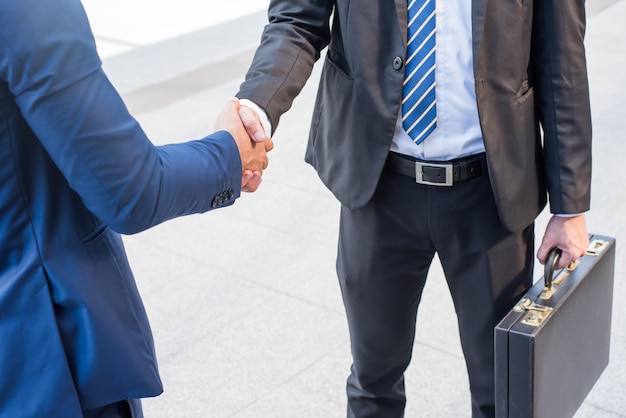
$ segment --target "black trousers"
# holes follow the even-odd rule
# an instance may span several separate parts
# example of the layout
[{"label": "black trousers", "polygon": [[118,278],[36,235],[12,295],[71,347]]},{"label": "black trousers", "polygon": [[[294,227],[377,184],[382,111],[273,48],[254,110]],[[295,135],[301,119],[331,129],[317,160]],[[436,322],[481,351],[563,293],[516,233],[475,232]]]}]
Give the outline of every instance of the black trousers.
[{"label": "black trousers", "polygon": [[366,206],[355,211],[342,207],[337,268],[349,326],[353,359],[351,374],[347,381],[348,418],[398,418],[403,416],[405,407],[404,372],[411,358],[415,333],[417,310],[430,265],[436,252],[441,261],[458,317],[461,342],[469,374],[473,417],[494,417],[494,355],[493,328],[531,285],[534,253],[534,226],[530,225],[524,231],[512,232],[503,227],[498,216],[488,176],[484,176],[447,187],[417,185],[414,179],[385,170],[373,200]]}]

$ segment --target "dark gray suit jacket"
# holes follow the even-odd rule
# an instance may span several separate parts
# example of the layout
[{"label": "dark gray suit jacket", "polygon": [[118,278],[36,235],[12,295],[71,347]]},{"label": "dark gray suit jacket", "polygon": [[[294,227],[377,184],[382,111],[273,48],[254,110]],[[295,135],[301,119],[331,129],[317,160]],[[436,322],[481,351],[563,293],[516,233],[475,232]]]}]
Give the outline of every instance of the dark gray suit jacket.
[{"label": "dark gray suit jacket", "polygon": [[[474,0],[472,5],[474,70],[477,101],[492,186],[503,223],[512,230],[518,230],[530,224],[545,205],[548,190],[552,213],[579,213],[589,210],[591,166],[591,118],[584,46],[585,18],[584,0]],[[400,106],[404,68],[393,64],[406,55],[406,0],[272,0],[269,9],[270,24],[265,28],[260,46],[237,97],[250,99],[265,109],[275,129],[282,114],[287,111],[306,81],[323,48],[328,45],[305,159],[314,166],[323,181],[345,206],[356,209],[368,202],[374,192],[388,154]]]}]

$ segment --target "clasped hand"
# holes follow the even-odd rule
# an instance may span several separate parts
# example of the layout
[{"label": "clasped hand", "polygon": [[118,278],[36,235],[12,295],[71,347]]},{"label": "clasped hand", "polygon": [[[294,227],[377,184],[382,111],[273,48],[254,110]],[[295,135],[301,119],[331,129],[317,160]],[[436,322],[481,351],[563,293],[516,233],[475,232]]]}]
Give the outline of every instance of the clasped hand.
[{"label": "clasped hand", "polygon": [[570,263],[585,255],[589,243],[589,239],[584,214],[566,217],[562,216],[553,216],[549,221],[543,238],[537,253],[537,257],[541,264],[545,264],[548,254],[551,249],[556,247],[561,249],[562,253],[555,267],[556,271],[566,266]]},{"label": "clasped hand", "polygon": [[242,164],[242,190],[248,192],[253,192],[257,190],[262,180],[262,175],[263,171],[268,165],[267,153],[273,149],[274,145],[272,140],[266,136],[262,129],[262,126],[257,117],[249,112],[242,112],[239,102],[236,98],[228,101],[225,107],[216,120],[214,127],[215,130],[225,130],[231,133],[238,147]]}]

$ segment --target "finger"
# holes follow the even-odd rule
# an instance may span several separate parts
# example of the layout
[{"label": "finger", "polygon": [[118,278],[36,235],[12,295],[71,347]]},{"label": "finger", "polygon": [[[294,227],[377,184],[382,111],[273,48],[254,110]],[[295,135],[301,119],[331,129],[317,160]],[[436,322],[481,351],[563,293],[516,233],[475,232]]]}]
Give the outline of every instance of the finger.
[{"label": "finger", "polygon": [[550,250],[554,248],[558,248],[562,251],[559,259],[555,265],[555,269],[557,270],[565,267],[574,261],[580,258],[578,251],[574,250],[569,246],[565,243],[555,243],[548,245],[544,246],[542,242],[542,245],[538,251],[537,257],[542,264],[546,263]]},{"label": "finger", "polygon": [[248,170],[244,170],[242,173],[242,179],[241,186],[243,191],[245,189],[248,182],[253,178],[253,174],[252,171]]},{"label": "finger", "polygon": [[559,259],[555,266],[555,270],[559,270],[564,268],[568,266],[573,260],[569,260]]},{"label": "finger", "polygon": [[[571,253],[563,250],[559,247],[555,247],[560,249],[561,251],[560,255],[557,261],[554,266],[555,270],[557,270],[565,267],[572,262],[575,261],[576,257],[573,257]],[[546,258],[548,257],[547,255]]]},{"label": "finger", "polygon": [[242,122],[249,136],[256,142],[262,142],[268,139],[265,134],[264,129],[256,113],[251,109],[245,106],[244,106],[239,109],[239,114]]},{"label": "finger", "polygon": [[272,151],[274,147],[274,143],[272,139],[268,138],[269,139],[266,139],[264,143],[265,145],[265,151],[267,152]]},{"label": "finger", "polygon": [[555,244],[548,240],[547,240],[545,236],[544,239],[541,244],[537,252],[537,258],[539,262],[543,265],[544,265],[547,259],[549,253],[555,246]]},{"label": "finger", "polygon": [[566,266],[582,257],[586,254],[586,246],[582,249],[578,242],[570,242],[572,243],[560,245],[559,247],[562,248],[562,254],[558,263],[557,264],[558,269]]},{"label": "finger", "polygon": [[246,188],[246,192],[255,192],[258,188],[260,185],[262,181],[262,176],[261,172],[256,171],[253,176],[251,180],[247,183]]}]

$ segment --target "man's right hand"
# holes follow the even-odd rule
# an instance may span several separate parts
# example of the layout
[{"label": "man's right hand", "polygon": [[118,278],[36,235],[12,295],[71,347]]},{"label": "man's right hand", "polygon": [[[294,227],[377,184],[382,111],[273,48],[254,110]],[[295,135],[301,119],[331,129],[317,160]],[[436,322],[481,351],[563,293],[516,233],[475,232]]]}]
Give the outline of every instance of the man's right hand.
[{"label": "man's right hand", "polygon": [[214,130],[225,130],[231,133],[237,144],[240,154],[242,165],[242,191],[255,192],[260,185],[262,178],[262,172],[268,165],[268,159],[266,153],[272,150],[274,145],[272,140],[268,138],[260,142],[256,142],[252,140],[242,123],[239,112],[240,108],[238,99],[232,99],[227,102],[225,107],[218,117],[214,125]]}]

